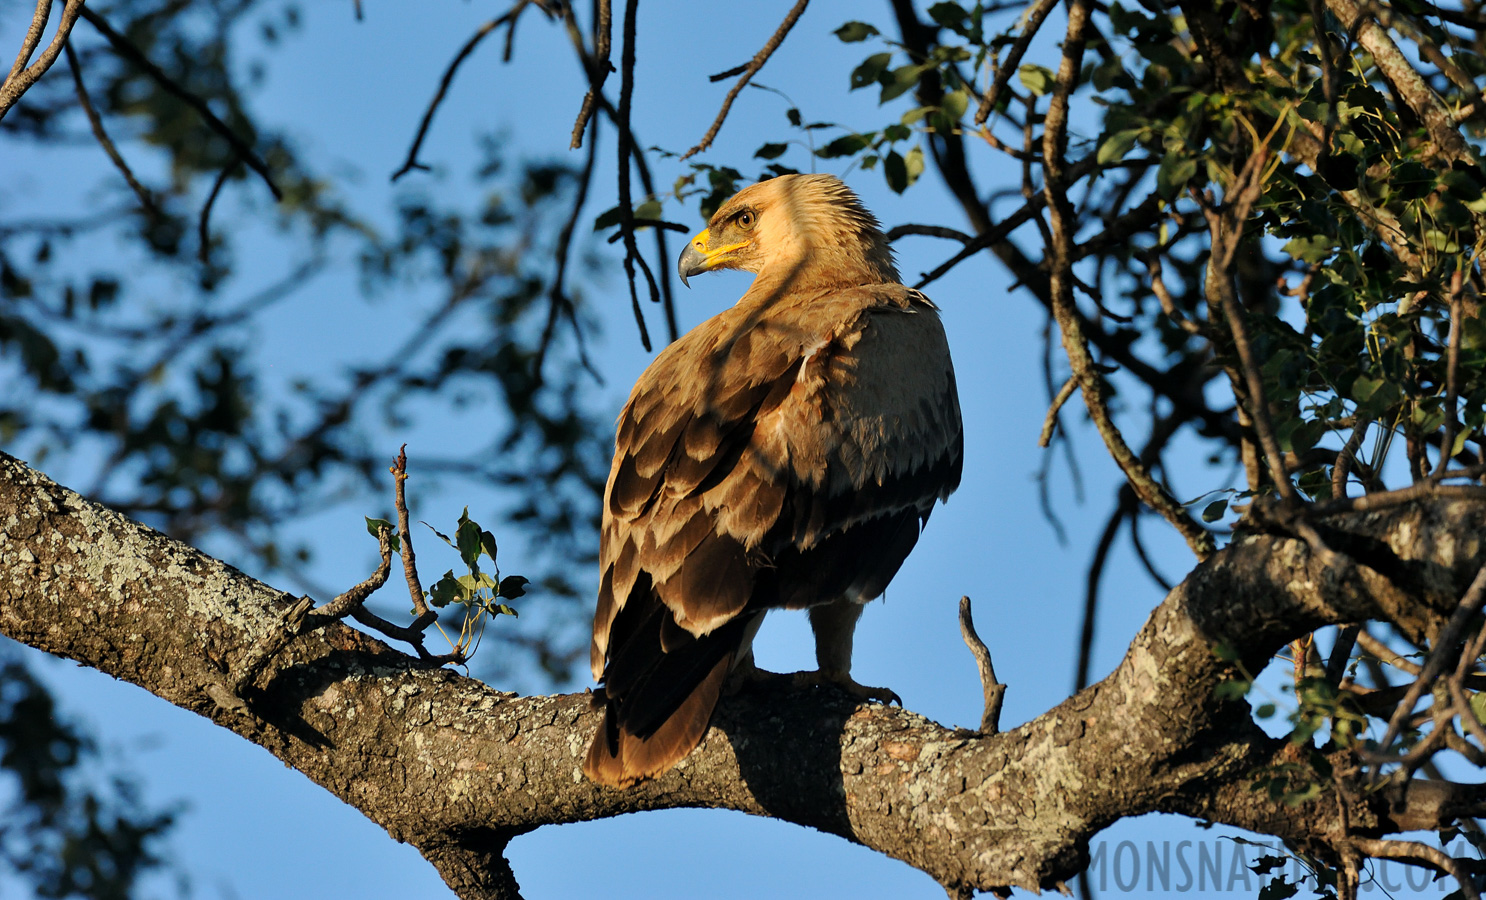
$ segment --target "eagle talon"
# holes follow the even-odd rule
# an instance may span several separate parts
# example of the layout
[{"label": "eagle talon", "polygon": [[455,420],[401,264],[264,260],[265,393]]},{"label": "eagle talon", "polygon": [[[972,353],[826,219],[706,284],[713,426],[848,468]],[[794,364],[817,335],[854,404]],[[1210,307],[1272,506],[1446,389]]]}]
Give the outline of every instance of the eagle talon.
[{"label": "eagle talon", "polygon": [[793,677],[794,687],[810,687],[824,685],[834,686],[859,702],[874,702],[886,705],[896,704],[901,708],[903,704],[901,698],[893,690],[883,687],[873,687],[860,684],[845,673],[837,674],[814,670],[794,673]]}]

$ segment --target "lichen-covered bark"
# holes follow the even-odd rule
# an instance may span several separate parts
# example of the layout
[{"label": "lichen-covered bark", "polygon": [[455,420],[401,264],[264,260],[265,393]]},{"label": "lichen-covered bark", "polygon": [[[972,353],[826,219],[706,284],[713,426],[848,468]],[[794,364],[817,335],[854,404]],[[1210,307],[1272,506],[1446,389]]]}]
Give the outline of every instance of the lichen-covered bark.
[{"label": "lichen-covered bark", "polygon": [[[1448,610],[1484,559],[1479,539],[1486,514],[1474,503],[1433,501],[1335,519],[1325,533],[1329,544],[1359,563],[1322,568],[1301,541],[1267,534],[1241,538],[1203,564],[1156,609],[1114,674],[1018,729],[992,737],[947,729],[905,710],[854,705],[833,691],[747,692],[725,701],[702,748],[657,782],[626,791],[599,789],[581,777],[579,761],[597,718],[585,695],[520,697],[418,661],[348,627],[334,625],[294,639],[238,703],[224,693],[256,645],[281,624],[292,597],[57,485],[15,459],[0,454],[0,633],[123,678],[259,743],[425,855],[462,897],[513,897],[518,889],[501,853],[509,838],[542,825],[671,807],[722,807],[807,825],[848,838],[922,869],[953,890],[1052,886],[1083,867],[1090,837],[1118,818],[1161,810],[1224,822],[1314,846],[1339,830],[1337,797],[1327,795],[1293,810],[1247,788],[1257,767],[1306,760],[1253,725],[1245,704],[1215,699],[1214,688],[1233,674],[1211,648],[1222,641],[1256,668],[1286,641],[1326,623],[1388,617],[1409,632],[1428,630],[1427,610]],[[1377,834],[1432,825],[1472,798],[1436,784],[1347,803],[1352,833]]]}]

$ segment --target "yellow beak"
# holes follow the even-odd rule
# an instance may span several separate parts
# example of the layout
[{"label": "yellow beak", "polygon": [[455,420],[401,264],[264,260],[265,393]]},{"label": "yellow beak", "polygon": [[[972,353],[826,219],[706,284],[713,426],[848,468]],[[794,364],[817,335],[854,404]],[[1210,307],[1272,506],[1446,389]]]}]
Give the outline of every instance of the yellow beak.
[{"label": "yellow beak", "polygon": [[710,231],[705,229],[690,239],[678,262],[678,271],[683,285],[689,286],[688,280],[690,276],[716,269],[726,264],[729,254],[748,244],[747,240],[715,248],[709,247]]}]

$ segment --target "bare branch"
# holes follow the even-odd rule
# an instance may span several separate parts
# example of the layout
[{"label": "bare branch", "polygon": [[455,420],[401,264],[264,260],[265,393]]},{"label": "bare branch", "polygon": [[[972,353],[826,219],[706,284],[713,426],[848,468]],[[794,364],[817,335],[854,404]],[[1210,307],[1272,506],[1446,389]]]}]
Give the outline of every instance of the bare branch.
[{"label": "bare branch", "polygon": [[51,0],[38,0],[38,4],[20,52],[5,80],[0,83],[0,121],[27,90],[38,81],[53,64],[67,42],[78,15],[86,13],[83,6],[84,0],[66,0],[57,30],[48,46],[33,63],[27,64],[39,43],[49,18]]},{"label": "bare branch", "polygon": [[144,210],[151,215],[158,217],[161,213],[151,194],[138,180],[105,130],[102,119],[91,101],[82,78],[78,57],[69,42],[63,46],[79,101],[88,119],[95,138],[136,196]]},{"label": "bare branch", "polygon": [[1439,458],[1433,477],[1437,479],[1444,476],[1453,453],[1459,423],[1457,419],[1457,405],[1459,394],[1459,355],[1464,313],[1463,296],[1464,286],[1463,273],[1458,267],[1453,274],[1449,303],[1450,317],[1447,356],[1447,393],[1446,398],[1444,432],[1441,442]]},{"label": "bare branch", "polygon": [[572,36],[589,81],[589,87],[572,130],[569,149],[577,149],[582,146],[584,132],[602,97],[603,86],[613,68],[610,61],[612,41],[612,0],[595,0],[594,51],[591,57],[584,47],[581,35],[578,31],[571,3],[564,4],[564,20]]},{"label": "bare branch", "polygon": [[506,13],[481,25],[459,50],[446,68],[435,94],[425,111],[403,165],[391,175],[391,181],[395,182],[409,172],[415,170],[426,171],[429,167],[417,160],[418,153],[431,125],[432,120],[437,110],[442,103],[459,68],[486,36],[502,25],[508,25],[513,28],[517,18],[532,0],[517,0]]},{"label": "bare branch", "polygon": [[240,159],[262,178],[276,201],[282,200],[282,193],[274,181],[266,163],[234,132],[213,113],[202,98],[173,80],[159,67],[152,62],[130,41],[116,30],[101,16],[79,5],[81,14],[110,44],[117,53],[147,74],[168,93],[176,97],[197,113],[209,128],[225,140]]},{"label": "bare branch", "polygon": [[229,177],[242,163],[240,156],[224,167],[214,181],[198,218],[198,257],[203,266],[210,262],[210,217],[219,195]]},{"label": "bare branch", "polygon": [[998,68],[991,85],[984,95],[974,119],[974,125],[984,126],[1001,93],[1006,88],[1012,73],[1016,71],[1026,51],[1050,12],[1057,4],[1056,0],[1039,0],[1027,13],[1020,33],[1012,45],[1005,59]]},{"label": "bare branch", "polygon": [[961,596],[958,617],[962,638],[975,657],[984,699],[983,712],[980,727],[980,734],[999,734],[999,720],[1006,688],[996,677],[990,652],[976,631],[973,621],[970,597]]},{"label": "bare branch", "polygon": [[1056,394],[1046,415],[1038,443],[1039,447],[1045,448],[1049,447],[1055,429],[1058,423],[1058,415],[1060,410],[1078,386],[1078,379],[1074,377],[1069,377]]},{"label": "bare branch", "polygon": [[1052,310],[1061,332],[1073,375],[1079,380],[1087,406],[1104,442],[1139,498],[1165,518],[1181,533],[1200,560],[1214,550],[1214,539],[1171,496],[1130,449],[1109,413],[1104,382],[1092,359],[1074,303],[1072,269],[1076,223],[1065,193],[1066,164],[1065,159],[1069,99],[1076,82],[1084,48],[1084,27],[1088,13],[1087,0],[1073,0],[1069,10],[1069,22],[1063,46],[1063,56],[1045,121],[1043,143],[1044,189],[1052,236],[1049,255]]},{"label": "bare branch", "polygon": [[421,631],[438,618],[436,614],[428,608],[416,565],[416,557],[412,541],[409,521],[410,517],[406,499],[405,485],[408,477],[406,447],[404,443],[390,470],[395,482],[395,507],[398,518],[398,536],[405,577],[416,618],[411,626],[412,630]]},{"label": "bare branch", "polygon": [[797,0],[794,5],[771,37],[747,65],[738,80],[729,91],[716,118],[699,143],[680,157],[683,161],[709,148],[722,126],[736,98],[768,60],[783,41],[803,13],[810,0]]}]

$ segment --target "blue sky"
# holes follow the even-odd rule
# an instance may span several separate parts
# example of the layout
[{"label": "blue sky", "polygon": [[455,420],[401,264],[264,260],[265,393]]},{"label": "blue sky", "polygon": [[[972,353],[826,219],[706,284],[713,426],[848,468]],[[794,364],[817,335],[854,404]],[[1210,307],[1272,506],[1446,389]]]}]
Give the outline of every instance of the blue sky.
[{"label": "blue sky", "polygon": [[[1031,295],[1014,289],[1000,264],[981,254],[928,291],[942,308],[960,384],[967,452],[962,488],[935,516],[883,601],[869,607],[858,632],[854,674],[862,683],[890,685],[911,709],[949,726],[976,724],[982,700],[972,658],[960,640],[955,615],[958,597],[969,594],[1007,692],[1003,726],[1018,725],[1060,702],[1071,690],[1086,566],[1120,480],[1075,400],[1064,413],[1083,476],[1085,501],[1078,503],[1064,464],[1054,466],[1053,504],[1069,531],[1065,547],[1039,512],[1035,475],[1043,460],[1036,442],[1046,410],[1041,370],[1043,316]],[[139,773],[150,801],[187,803],[170,848],[203,897],[447,897],[448,891],[420,856],[257,747],[138,690],[77,666],[34,656],[68,712],[92,726],[120,764]],[[529,900],[566,897],[603,882],[606,896],[940,898],[944,892],[924,874],[837,839],[793,826],[717,811],[673,811],[542,830],[515,840],[508,853]],[[396,192],[388,184],[449,56],[479,24],[505,7],[491,3],[365,4],[365,21],[353,21],[349,3],[306,3],[303,29],[270,54],[258,112],[288,128],[313,166],[348,174],[363,208],[388,208]],[[421,155],[451,177],[408,176],[414,189],[447,190],[473,165],[476,135],[504,132],[514,151],[532,158],[562,158],[584,85],[563,34],[532,10],[522,21],[512,64],[501,64],[499,36],[486,43],[461,71]],[[752,57],[791,3],[689,4],[648,0],[640,5],[635,123],[643,143],[683,152],[706,131],[727,88],[706,78]],[[389,291],[371,317],[355,294],[356,275],[347,259],[265,320],[253,338],[273,384],[400,338],[399,325],[431,296]],[[889,26],[889,7],[839,1],[813,3],[757,81],[786,91],[807,118],[871,129],[897,116],[877,109],[875,91],[847,92],[847,72],[878,45],[840,43],[830,32],[853,17]],[[587,274],[605,326],[594,357],[607,382],[600,395],[612,415],[650,358],[638,344],[618,261],[606,248],[607,270]],[[1094,674],[1106,674],[1162,595],[1121,545],[1106,570]],[[376,550],[362,528],[363,504],[333,508],[289,527],[314,539],[320,583],[346,586],[365,576]],[[886,190],[879,172],[844,171],[837,161],[820,161],[816,170],[843,175],[887,227],[906,222],[964,223],[934,172],[902,198]],[[740,97],[707,160],[735,164],[783,133],[785,100],[751,89]],[[814,665],[805,616],[778,613],[755,643],[760,666],[781,671]],[[748,277],[724,273],[695,279],[678,297],[682,327],[691,327],[737,299]],[[1184,821],[1152,817],[1119,824],[1103,835],[1111,855],[1118,841],[1213,840]],[[267,258],[270,239],[246,236],[236,291],[281,275],[287,261]],[[912,236],[897,243],[900,267],[909,279],[946,259],[958,245]],[[1171,530],[1149,522],[1143,530],[1161,568],[1178,578],[1193,560]],[[464,504],[491,506],[496,499],[444,492],[418,499],[430,521],[452,521]],[[1185,499],[1226,484],[1229,471],[1203,468],[1200,459],[1176,474]],[[1015,186],[1021,172],[1002,157],[973,152],[983,188]],[[606,134],[590,215],[613,205],[613,144]],[[458,418],[387,439],[389,456],[406,439],[413,459],[439,428],[480,427]],[[56,179],[8,188],[11,203],[41,202],[69,176],[54,170]],[[13,12],[0,18],[0,47],[16,46],[24,20]],[[71,152],[88,171],[105,171],[103,154],[88,146]],[[652,159],[660,185],[675,180],[675,164]],[[794,146],[782,162],[809,169],[806,150]],[[1098,121],[1075,120],[1085,137],[1097,136]],[[256,203],[248,186],[228,203]],[[671,206],[667,217],[701,224]]]}]

